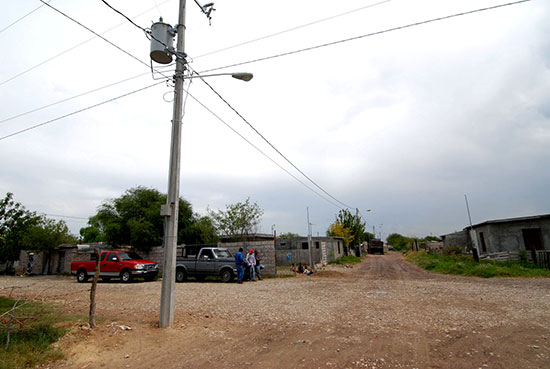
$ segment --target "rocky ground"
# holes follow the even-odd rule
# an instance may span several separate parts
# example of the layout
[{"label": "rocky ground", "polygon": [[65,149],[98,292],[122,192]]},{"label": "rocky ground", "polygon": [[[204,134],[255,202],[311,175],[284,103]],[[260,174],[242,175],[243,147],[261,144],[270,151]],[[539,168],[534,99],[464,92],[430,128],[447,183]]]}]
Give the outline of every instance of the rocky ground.
[{"label": "rocky ground", "polygon": [[[371,256],[353,269],[332,266],[311,276],[298,275],[294,278],[275,278],[241,284],[211,281],[177,284],[175,322],[172,328],[158,329],[158,320],[161,282],[139,282],[125,284],[115,281],[97,284],[97,306],[98,326],[94,331],[75,323],[69,323],[70,333],[56,344],[65,354],[64,360],[49,364],[50,368],[239,368],[246,366],[266,368],[550,368],[550,279],[487,279],[445,276],[428,273],[405,262],[398,253],[391,254]],[[73,277],[0,277],[0,294],[31,298],[56,304],[63,311],[84,316],[88,313],[90,283],[78,284]]]}]

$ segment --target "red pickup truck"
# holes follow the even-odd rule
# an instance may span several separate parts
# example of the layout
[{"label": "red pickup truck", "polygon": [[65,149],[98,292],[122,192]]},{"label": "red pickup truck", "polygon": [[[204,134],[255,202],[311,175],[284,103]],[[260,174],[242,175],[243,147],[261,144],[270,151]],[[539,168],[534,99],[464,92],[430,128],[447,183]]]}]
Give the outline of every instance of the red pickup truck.
[{"label": "red pickup truck", "polygon": [[[119,278],[124,282],[131,282],[134,277],[141,277],[148,281],[154,280],[159,271],[158,265],[155,261],[145,260],[135,252],[129,251],[116,250],[112,251],[103,251],[100,255],[100,276],[105,282],[113,278]],[[93,260],[89,261],[73,261],[71,264],[71,274],[75,275],[78,282],[82,283],[87,281],[89,277],[93,277],[95,273],[96,261]]]}]

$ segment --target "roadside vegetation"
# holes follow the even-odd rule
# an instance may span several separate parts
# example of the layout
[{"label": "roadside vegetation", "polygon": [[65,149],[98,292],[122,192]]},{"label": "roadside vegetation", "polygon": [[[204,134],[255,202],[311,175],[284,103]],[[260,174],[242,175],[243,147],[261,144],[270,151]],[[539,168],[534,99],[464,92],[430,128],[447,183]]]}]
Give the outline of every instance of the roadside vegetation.
[{"label": "roadside vegetation", "polygon": [[429,253],[424,250],[419,252],[408,252],[406,256],[406,260],[426,270],[438,273],[481,277],[485,278],[500,277],[550,277],[550,270],[545,269],[527,261],[504,261],[482,260],[478,263],[469,255],[450,253],[446,255],[434,253]]},{"label": "roadside vegetation", "polygon": [[65,334],[65,329],[61,327],[60,323],[67,321],[67,317],[56,312],[53,307],[32,302],[18,301],[0,297],[0,352],[0,368],[22,368],[35,367],[50,361],[60,359],[63,354],[50,346]]},{"label": "roadside vegetation", "polygon": [[362,258],[351,255],[346,255],[348,256],[344,256],[340,257],[333,261],[329,262],[329,264],[332,264],[347,265],[345,264],[354,265],[362,262]]}]

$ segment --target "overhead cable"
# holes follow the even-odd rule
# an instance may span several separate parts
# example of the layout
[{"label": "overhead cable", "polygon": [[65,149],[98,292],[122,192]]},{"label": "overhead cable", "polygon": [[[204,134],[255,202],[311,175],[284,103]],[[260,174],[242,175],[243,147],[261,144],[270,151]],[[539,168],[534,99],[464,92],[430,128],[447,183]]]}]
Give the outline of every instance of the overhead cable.
[{"label": "overhead cable", "polygon": [[[94,36],[67,49],[29,68],[1,82],[0,81],[0,86],[17,78],[45,64],[73,50],[95,39],[98,36]],[[126,22],[122,22],[102,32],[101,34],[104,34],[113,30],[127,23]],[[154,7],[146,10],[140,13],[133,17],[134,18],[138,17],[152,10]],[[159,5],[161,5],[167,2],[173,0],[166,0]],[[46,5],[45,3],[40,6]]]},{"label": "overhead cable", "polygon": [[105,104],[119,99],[145,90],[166,82],[164,81],[160,81],[142,88],[118,96],[101,102],[78,110],[72,112],[58,117],[32,126],[5,136],[0,137],[0,141],[37,128],[54,122],[76,114],[86,111]]},{"label": "overhead cable", "polygon": [[320,23],[350,14],[369,8],[370,8],[392,1],[392,0],[379,1],[379,2],[341,13],[336,15],[321,19],[298,26],[290,28],[274,33],[270,34],[254,39],[240,43],[217,50],[213,51],[194,57],[196,59],[225,51],[242,46],[266,39],[303,28]]},{"label": "overhead cable", "polygon": [[[1,33],[8,29],[36,11],[45,5],[43,4],[34,9],[23,16],[19,18],[7,26],[0,30],[0,34]],[[50,0],[46,1],[48,2],[52,1]]]},{"label": "overhead cable", "polygon": [[316,187],[328,196],[334,200],[338,203],[348,208],[352,208],[352,207],[342,202],[336,198],[324,189],[319,185],[299,168],[290,160],[279,150],[266,138],[240,113],[223,97],[199,74],[200,79],[232,110],[258,135],[284,159],[310,182]]},{"label": "overhead cable", "polygon": [[430,19],[401,26],[391,28],[362,35],[344,39],[327,43],[278,54],[247,61],[232,64],[220,67],[200,71],[199,73],[205,73],[242,65],[278,58],[285,56],[296,54],[321,48],[335,45],[364,38],[378,35],[413,27],[435,22],[472,14],[495,9],[519,4],[531,1],[532,0],[522,0],[518,1],[512,2],[497,5],[454,14]]},{"label": "overhead cable", "polygon": [[84,96],[89,94],[95,92],[117,85],[149,74],[149,72],[147,72],[112,83],[78,94],[71,97],[60,100],[37,108],[31,110],[0,120],[0,124],[4,123],[9,121],[26,115],[32,113],[54,106],[59,104],[65,102],[72,100],[76,98]]},{"label": "overhead cable", "polygon": [[289,175],[301,184],[313,192],[326,201],[339,208],[340,206],[334,203],[327,198],[322,195],[314,189],[306,184],[285,168],[282,166],[267,154],[240,133],[225,121],[209,108],[188,92],[188,96],[189,96],[226,126],[265,157]]},{"label": "overhead cable", "polygon": [[137,61],[142,64],[143,64],[149,68],[149,64],[146,63],[132,54],[123,49],[109,40],[104,37],[83,24],[61,11],[51,5],[44,2],[44,0],[39,0],[42,2],[53,10],[64,16],[95,35],[119,50]]}]

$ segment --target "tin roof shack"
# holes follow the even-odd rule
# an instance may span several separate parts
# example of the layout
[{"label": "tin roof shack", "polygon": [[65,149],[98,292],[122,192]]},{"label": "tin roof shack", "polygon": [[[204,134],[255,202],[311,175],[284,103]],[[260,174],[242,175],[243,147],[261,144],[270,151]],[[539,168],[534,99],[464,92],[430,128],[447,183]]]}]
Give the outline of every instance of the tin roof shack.
[{"label": "tin roof shack", "polygon": [[[308,241],[308,237],[287,237],[283,238],[277,238],[276,243],[276,265],[309,264]],[[339,257],[344,256],[344,242],[343,238],[337,237],[312,237],[312,254],[313,262],[317,264],[319,263],[324,264],[334,260]]]},{"label": "tin roof shack", "polygon": [[536,260],[536,251],[550,250],[550,214],[534,216],[494,220],[490,220],[479,224],[473,225],[480,254],[480,256],[506,252],[516,254],[525,249],[531,258]]}]

